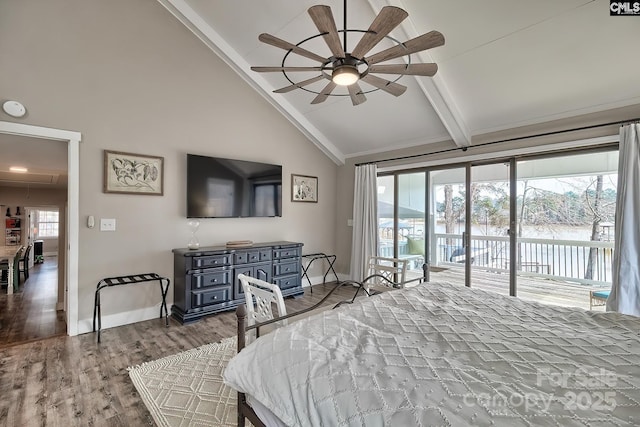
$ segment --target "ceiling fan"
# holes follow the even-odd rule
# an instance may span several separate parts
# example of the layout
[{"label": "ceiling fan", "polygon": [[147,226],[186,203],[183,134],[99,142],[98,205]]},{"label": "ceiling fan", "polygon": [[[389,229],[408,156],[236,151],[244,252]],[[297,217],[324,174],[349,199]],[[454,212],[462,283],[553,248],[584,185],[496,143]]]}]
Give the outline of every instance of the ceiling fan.
[{"label": "ceiling fan", "polygon": [[[307,10],[319,33],[296,44],[291,43],[266,33],[260,34],[259,41],[286,50],[281,66],[253,66],[252,70],[258,72],[282,72],[292,85],[275,90],[274,93],[285,93],[299,88],[317,95],[310,104],[317,104],[323,102],[330,96],[348,96],[345,94],[333,94],[337,86],[345,86],[354,106],[366,101],[365,93],[381,90],[398,97],[406,91],[407,87],[396,82],[404,75],[434,76],[438,68],[436,63],[411,63],[411,54],[444,45],[444,37],[439,31],[432,31],[402,43],[388,35],[409,15],[405,10],[392,6],[384,6],[366,31],[346,29],[347,1],[344,0],[344,30],[338,30],[330,7],[325,5],[314,5]],[[321,36],[323,37],[333,56],[325,58],[306,49],[300,45]],[[320,63],[316,66],[285,66],[286,59],[292,53],[299,55]],[[297,82],[293,81],[287,73],[320,72],[318,76]],[[364,33],[352,51],[348,53],[347,44],[347,33]],[[379,42],[386,38],[390,40],[396,45],[367,56]],[[304,87],[323,80],[330,80],[319,93]],[[379,64],[403,56],[407,57],[404,64]],[[394,80],[384,79],[373,74],[398,75]],[[363,91],[359,84],[360,81],[372,86],[371,90]],[[338,34],[342,32],[342,43]]]}]

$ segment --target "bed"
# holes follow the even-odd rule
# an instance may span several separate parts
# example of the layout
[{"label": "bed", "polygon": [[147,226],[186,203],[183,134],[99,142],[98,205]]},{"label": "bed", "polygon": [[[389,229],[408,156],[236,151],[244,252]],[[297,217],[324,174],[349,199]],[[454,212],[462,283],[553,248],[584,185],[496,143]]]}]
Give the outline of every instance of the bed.
[{"label": "bed", "polygon": [[225,382],[239,392],[240,426],[246,414],[257,425],[316,426],[410,426],[414,425],[483,426],[623,426],[640,425],[640,318],[624,315],[542,305],[448,283],[426,283],[415,287],[391,291],[300,320],[260,338],[242,350],[230,362],[225,372]]}]

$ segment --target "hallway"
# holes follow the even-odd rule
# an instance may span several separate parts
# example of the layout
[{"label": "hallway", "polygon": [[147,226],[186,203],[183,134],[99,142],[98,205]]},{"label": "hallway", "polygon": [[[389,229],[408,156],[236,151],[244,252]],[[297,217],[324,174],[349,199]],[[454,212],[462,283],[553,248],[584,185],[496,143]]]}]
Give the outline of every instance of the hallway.
[{"label": "hallway", "polygon": [[29,279],[25,282],[21,282],[19,292],[8,296],[5,289],[0,290],[0,348],[60,335],[66,334],[66,325],[63,311],[56,312],[58,273],[57,257],[46,257],[44,263],[35,265],[29,271]]}]

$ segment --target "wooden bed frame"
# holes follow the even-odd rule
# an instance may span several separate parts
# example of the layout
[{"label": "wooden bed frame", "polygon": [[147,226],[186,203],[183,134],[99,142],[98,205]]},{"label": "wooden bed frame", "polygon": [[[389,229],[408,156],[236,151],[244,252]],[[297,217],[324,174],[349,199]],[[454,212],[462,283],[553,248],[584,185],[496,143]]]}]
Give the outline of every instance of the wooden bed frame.
[{"label": "wooden bed frame", "polygon": [[[374,274],[369,276],[360,282],[350,280],[339,282],[324,296],[322,300],[312,306],[300,311],[249,326],[246,325],[247,312],[245,304],[238,306],[236,310],[237,322],[237,350],[238,354],[246,346],[246,332],[256,329],[256,338],[260,337],[260,328],[279,321],[299,316],[321,307],[328,298],[339,288],[345,285],[355,287],[355,292],[353,298],[339,302],[331,308],[334,309],[344,304],[349,304],[353,303],[361,290],[367,295],[370,296],[364,285],[374,278],[381,278],[392,285],[396,285],[385,277],[378,274]],[[248,419],[256,427],[266,427],[248,403],[247,403],[245,393],[238,392],[237,401],[238,419],[237,427],[245,427],[245,420]],[[428,269],[427,264],[423,264],[423,277],[404,282],[407,283],[428,281]]]}]

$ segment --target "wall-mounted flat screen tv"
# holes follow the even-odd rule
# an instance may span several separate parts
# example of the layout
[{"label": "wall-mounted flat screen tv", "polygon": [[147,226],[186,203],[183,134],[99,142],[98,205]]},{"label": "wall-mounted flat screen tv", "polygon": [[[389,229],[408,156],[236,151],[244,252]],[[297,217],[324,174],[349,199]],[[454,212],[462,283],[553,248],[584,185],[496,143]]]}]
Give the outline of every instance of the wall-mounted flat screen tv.
[{"label": "wall-mounted flat screen tv", "polygon": [[253,217],[282,217],[282,166],[257,162],[187,154],[187,218]]}]

